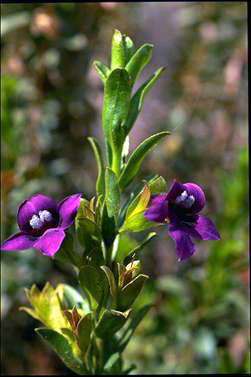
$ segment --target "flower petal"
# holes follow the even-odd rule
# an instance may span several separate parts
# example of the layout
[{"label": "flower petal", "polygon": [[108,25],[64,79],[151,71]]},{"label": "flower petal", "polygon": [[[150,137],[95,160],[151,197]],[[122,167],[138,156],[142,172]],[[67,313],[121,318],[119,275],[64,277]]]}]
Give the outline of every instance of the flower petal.
[{"label": "flower petal", "polygon": [[194,203],[189,210],[190,213],[196,213],[202,210],[203,207],[205,206],[206,200],[204,192],[200,186],[194,183],[187,183],[183,185],[187,191],[189,195],[193,195],[195,199],[195,201]]},{"label": "flower petal", "polygon": [[82,193],[78,193],[67,197],[59,203],[58,207],[60,219],[59,222],[59,227],[63,229],[67,228],[73,223],[79,207],[80,207],[80,200]]},{"label": "flower petal", "polygon": [[169,191],[166,196],[166,200],[171,201],[169,202],[174,202],[179,195],[185,190],[185,185],[175,180],[174,180]]},{"label": "flower petal", "polygon": [[162,203],[166,200],[166,194],[160,194],[155,196],[154,196],[151,201],[151,206],[154,205],[158,205]]},{"label": "flower petal", "polygon": [[11,236],[3,242],[1,246],[1,250],[6,251],[18,251],[27,249],[32,248],[36,240],[36,237],[34,240],[34,237],[24,234],[26,233],[20,232]]},{"label": "flower petal", "polygon": [[53,218],[53,222],[57,222],[58,217],[58,213],[57,206],[56,202],[51,198],[41,194],[33,195],[30,199],[23,201],[19,207],[17,215],[17,222],[21,230],[29,234],[32,230],[29,222],[33,215],[37,215],[41,210],[48,210],[52,214]]},{"label": "flower petal", "polygon": [[49,229],[35,242],[33,247],[37,249],[47,256],[54,256],[54,255],[59,249],[65,237],[65,233],[63,229],[56,228],[58,229]]},{"label": "flower petal", "polygon": [[159,195],[152,199],[151,203],[149,207],[144,213],[144,215],[148,220],[158,222],[164,222],[167,216],[168,212],[168,202],[164,199],[166,199],[166,194],[162,195]]},{"label": "flower petal", "polygon": [[217,230],[215,225],[212,220],[204,216],[198,216],[198,219],[196,224],[194,228],[201,238],[199,239],[206,240],[220,240],[221,238],[219,233]]},{"label": "flower petal", "polygon": [[185,260],[192,256],[194,254],[195,250],[195,246],[190,237],[186,232],[180,230],[170,231],[169,229],[169,233],[172,238],[176,241],[176,252],[177,260],[180,261]]}]

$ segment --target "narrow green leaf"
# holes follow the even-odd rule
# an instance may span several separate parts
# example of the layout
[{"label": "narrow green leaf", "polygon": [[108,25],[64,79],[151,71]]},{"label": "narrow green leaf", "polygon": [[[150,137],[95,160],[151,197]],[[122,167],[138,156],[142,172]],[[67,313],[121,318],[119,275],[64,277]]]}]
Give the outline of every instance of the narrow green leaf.
[{"label": "narrow green leaf", "polygon": [[121,33],[120,31],[115,29],[112,39],[112,59],[111,66],[112,70],[116,69],[117,68],[124,68],[126,64],[127,60],[127,48],[126,39],[125,41],[126,36]]},{"label": "narrow green leaf", "polygon": [[[127,215],[131,212],[131,208],[135,208],[137,204],[142,193],[142,183],[141,183],[136,186],[135,190],[130,193],[130,197],[125,202],[121,208],[119,214],[119,225],[120,227],[123,223],[125,219],[126,215]],[[154,194],[167,192],[167,184],[165,180],[162,176],[156,175],[153,178],[147,181],[143,181],[144,184],[147,184],[151,191],[151,194]]]},{"label": "narrow green leaf", "polygon": [[113,216],[117,217],[120,205],[120,191],[116,175],[109,167],[107,167],[105,173],[105,186],[106,184],[105,193],[105,199],[109,218]]},{"label": "narrow green leaf", "polygon": [[124,287],[122,289],[119,293],[118,296],[118,300],[117,304],[119,309],[121,310],[125,310],[129,308],[133,303],[138,296],[140,292],[143,287],[144,282],[149,278],[148,276],[143,274],[139,274],[139,275]]},{"label": "narrow green leaf", "polygon": [[115,333],[119,330],[120,330],[127,320],[130,311],[123,312],[112,310],[105,310],[102,315],[102,316],[95,329],[95,332],[97,336],[103,338],[110,335]]},{"label": "narrow green leaf", "polygon": [[103,271],[99,268],[95,268],[94,266],[89,265],[85,265],[80,269],[79,276],[80,285],[83,290],[87,295],[90,298],[92,306],[95,308],[97,307],[101,300],[105,295],[108,288],[108,284],[107,281],[106,276]]},{"label": "narrow green leaf", "polygon": [[79,348],[77,343],[77,339],[75,334],[73,330],[68,328],[62,328],[61,331],[62,335],[66,336],[66,337],[68,340],[72,349],[73,354],[75,350],[75,354],[77,353],[79,356]]},{"label": "narrow green leaf", "polygon": [[152,221],[149,221],[144,215],[145,210],[141,210],[143,211],[138,212],[126,219],[122,227],[121,229],[120,227],[120,232],[126,232],[124,231],[131,232],[140,232],[152,227],[159,227],[163,225]]},{"label": "narrow green leaf", "polygon": [[114,276],[112,272],[109,268],[109,267],[104,265],[100,267],[105,273],[109,283],[110,291],[112,297],[115,298],[116,296],[116,285]]},{"label": "narrow green leaf", "polygon": [[95,248],[96,248],[99,243],[100,236],[98,227],[97,226],[94,222],[86,218],[79,218],[76,224],[76,227],[78,239],[82,247],[83,246],[84,247],[86,251],[90,254],[91,250]]},{"label": "narrow green leaf", "polygon": [[104,165],[102,157],[102,152],[100,147],[96,139],[92,137],[88,137],[88,141],[89,141],[91,145],[96,158],[97,163],[98,167],[98,176],[96,182],[96,190],[97,194],[104,194],[105,190],[104,173]]},{"label": "narrow green leaf", "polygon": [[131,216],[135,215],[137,213],[141,212],[146,209],[151,197],[151,191],[147,183],[145,181],[144,186],[144,188],[143,189],[130,204],[128,207],[128,209],[126,215],[126,219],[127,219]]},{"label": "narrow green leaf", "polygon": [[142,183],[140,182],[141,183],[137,183],[136,188],[131,190],[130,195],[124,203],[125,204],[122,204],[120,209],[119,214],[118,226],[122,226],[123,222],[124,224],[126,213],[127,215],[128,208],[135,199],[140,193],[140,191],[142,188]]},{"label": "narrow green leaf", "polygon": [[136,364],[132,364],[128,367],[125,368],[127,369],[124,369],[122,373],[125,375],[130,375],[131,372],[135,369],[137,369],[137,365]]},{"label": "narrow green leaf", "polygon": [[80,348],[83,356],[85,354],[89,345],[92,329],[92,313],[89,313],[83,317],[79,322],[77,327],[77,331],[79,342]]},{"label": "narrow green leaf", "polygon": [[101,225],[102,237],[105,243],[105,245],[108,249],[111,246],[116,236],[116,225],[114,217],[109,217],[108,215],[106,203],[104,202],[101,215]]},{"label": "narrow green leaf", "polygon": [[144,44],[135,52],[127,64],[125,68],[128,72],[131,80],[131,85],[133,85],[137,78],[151,59],[153,46],[152,44]]},{"label": "narrow green leaf", "polygon": [[111,356],[106,363],[104,367],[105,372],[108,374],[121,374],[123,363],[122,357],[120,353],[117,352],[117,353],[111,355]]},{"label": "narrow green leaf", "polygon": [[137,259],[141,251],[151,240],[157,236],[157,233],[155,232],[150,232],[144,240],[136,247],[131,251],[130,252],[126,258],[125,257],[124,264],[125,264],[129,263],[132,257],[134,256],[135,259]]},{"label": "narrow green leaf", "polygon": [[74,240],[72,235],[68,232],[58,252],[56,253],[55,258],[56,259],[64,263],[68,263],[73,264],[78,267],[80,266],[81,260],[75,249]]},{"label": "narrow green leaf", "polygon": [[120,341],[120,345],[119,343],[118,349],[120,353],[123,352],[137,327],[141,321],[147,313],[152,306],[148,304],[143,306],[143,307],[136,311],[131,313],[130,318],[130,324],[121,336]]},{"label": "narrow green leaf", "polygon": [[131,155],[126,166],[122,172],[119,178],[119,184],[122,190],[124,188],[131,182],[138,172],[141,166],[146,155],[155,144],[159,142],[162,138],[170,134],[170,132],[166,131],[162,131],[164,132],[161,132],[151,136],[143,141],[136,149]]},{"label": "narrow green leaf", "polygon": [[99,61],[94,61],[94,63],[93,63],[95,67],[96,71],[98,74],[101,80],[105,83],[106,80],[110,72],[110,70],[106,65]]},{"label": "narrow green leaf", "polygon": [[136,196],[130,204],[127,211],[124,223],[120,229],[120,232],[130,231],[133,232],[139,232],[144,230],[150,227],[156,226],[156,223],[150,221],[143,215],[147,207],[151,197],[151,192],[149,186],[145,181],[143,190]]},{"label": "narrow green leaf", "polygon": [[115,240],[114,245],[115,243],[114,248],[112,251],[112,260],[116,260],[118,262],[122,263],[124,259],[128,254],[129,251],[135,248],[138,244],[138,242],[133,237],[129,236],[125,233],[119,232]]},{"label": "narrow green leaf", "polygon": [[161,176],[157,176],[148,181],[148,184],[150,188],[152,194],[166,193],[167,191],[167,183],[163,177]]},{"label": "narrow green leaf", "polygon": [[[80,201],[80,207],[79,207],[77,215],[76,220],[77,221],[82,218],[87,218],[92,221],[95,222],[95,215],[93,207],[93,203],[92,203],[89,201],[83,198],[81,198]],[[92,201],[93,202],[93,198]]]},{"label": "narrow green leaf", "polygon": [[132,39],[128,36],[125,37],[126,50],[127,54],[126,55],[126,62],[130,62],[129,61],[133,53],[134,44]]},{"label": "narrow green leaf", "polygon": [[[110,134],[110,130],[111,129],[107,128],[107,132],[105,129],[103,125],[104,130],[105,138],[105,145],[106,155],[106,159],[108,166],[112,166],[113,156],[111,141]],[[104,104],[103,106],[103,114],[104,112]],[[104,126],[104,122],[102,120],[102,126],[103,124]]]},{"label": "narrow green leaf", "polygon": [[21,308],[34,317],[42,322],[48,327],[54,329],[59,329],[65,327],[67,327],[68,323],[62,312],[61,304],[58,292],[58,288],[54,289],[48,281],[41,292],[37,288],[35,284],[33,285],[31,289],[25,289],[26,296],[29,302],[32,306],[32,308]]},{"label": "narrow green leaf", "polygon": [[121,288],[123,284],[123,276],[126,270],[126,269],[125,265],[118,262],[117,263],[118,279],[118,287]]},{"label": "narrow green leaf", "polygon": [[19,306],[19,310],[24,311],[29,314],[29,315],[35,319],[39,320],[40,322],[41,320],[41,319],[39,315],[36,311],[36,310],[33,309],[29,307],[25,307],[21,306],[20,308]]},{"label": "narrow green leaf", "polygon": [[58,292],[62,291],[62,295],[61,293],[62,298],[62,300],[60,296],[60,300],[65,308],[71,309],[74,307],[83,309],[86,312],[90,311],[89,310],[88,304],[86,300],[76,289],[69,285],[64,283],[62,283],[57,286],[57,290]]},{"label": "narrow green leaf", "polygon": [[72,351],[72,347],[70,346],[69,342],[65,336],[51,329],[43,328],[38,328],[34,330],[41,336],[44,341],[46,341],[59,356],[66,365],[66,366],[74,371],[79,374],[86,372],[86,370],[80,359],[75,356]]},{"label": "narrow green leaf", "polygon": [[102,209],[104,204],[104,200],[105,194],[103,195],[98,195],[95,207],[95,215],[96,223],[100,231],[101,221],[102,213]]},{"label": "narrow green leaf", "polygon": [[107,79],[105,84],[102,120],[102,125],[104,130],[106,142],[107,156],[107,161],[109,162],[111,158],[111,152],[110,147],[112,150],[112,159],[117,158],[117,165],[119,165],[123,146],[126,135],[123,128],[123,125],[127,117],[129,107],[131,90],[128,72],[124,69],[117,68],[111,72]]},{"label": "narrow green leaf", "polygon": [[128,134],[133,126],[141,109],[143,105],[145,96],[147,93],[153,86],[165,68],[161,67],[145,82],[142,85],[136,92],[131,99],[127,118],[124,126],[125,130],[125,133]]}]

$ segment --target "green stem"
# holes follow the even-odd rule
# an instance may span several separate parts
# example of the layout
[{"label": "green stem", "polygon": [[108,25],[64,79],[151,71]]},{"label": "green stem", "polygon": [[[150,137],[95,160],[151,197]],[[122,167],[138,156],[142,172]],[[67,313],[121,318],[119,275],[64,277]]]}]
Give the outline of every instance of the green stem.
[{"label": "green stem", "polygon": [[111,261],[111,247],[107,248],[106,249],[106,258],[105,262],[106,262],[105,264],[110,267]]},{"label": "green stem", "polygon": [[112,171],[113,169],[113,171],[117,176],[118,177],[120,176],[121,162],[121,153],[115,153],[113,150]]}]

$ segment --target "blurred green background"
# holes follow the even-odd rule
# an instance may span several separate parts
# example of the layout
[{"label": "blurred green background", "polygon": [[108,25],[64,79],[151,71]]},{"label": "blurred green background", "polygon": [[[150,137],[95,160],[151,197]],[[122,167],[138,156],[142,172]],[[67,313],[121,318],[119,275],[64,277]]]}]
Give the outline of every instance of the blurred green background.
[{"label": "blurred green background", "polygon": [[[248,231],[249,211],[247,125],[248,100],[247,93],[247,3],[180,2],[104,3],[58,3],[2,4],[2,91],[1,150],[1,240],[17,231],[16,212],[20,202],[33,194],[40,192],[60,200],[71,193],[82,192],[88,199],[95,194],[96,164],[86,136],[95,136],[103,143],[101,116],[103,89],[92,64],[96,58],[109,64],[111,40],[114,28],[130,36],[137,47],[145,43],[154,43],[152,62],[142,76],[138,85],[158,67],[167,66],[166,70],[145,100],[144,108],[131,133],[131,150],[145,138],[155,132],[168,129],[173,133],[150,154],[140,172],[139,180],[158,173],[170,183],[175,178],[183,182],[196,181],[205,189],[208,204],[203,212],[215,221],[223,241],[197,242],[198,252],[186,263],[177,263],[175,257],[175,245],[164,228],[142,255],[144,272],[151,276],[135,306],[152,302],[154,306],[138,329],[125,354],[126,360],[136,363],[138,367],[134,373],[250,373],[250,337],[249,244]],[[1,369],[4,375],[72,374],[32,330],[41,324],[17,309],[26,302],[23,288],[31,286],[34,281],[41,289],[48,279],[54,286],[61,281],[77,286],[73,271],[33,250],[23,252],[1,253]]]}]

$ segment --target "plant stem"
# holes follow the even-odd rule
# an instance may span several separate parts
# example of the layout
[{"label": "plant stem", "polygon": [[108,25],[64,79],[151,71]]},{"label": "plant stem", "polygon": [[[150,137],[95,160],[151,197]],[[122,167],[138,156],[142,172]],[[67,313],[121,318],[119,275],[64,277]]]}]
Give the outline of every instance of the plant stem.
[{"label": "plant stem", "polygon": [[121,154],[113,153],[112,169],[114,173],[115,173],[118,178],[120,174],[121,162]]}]

